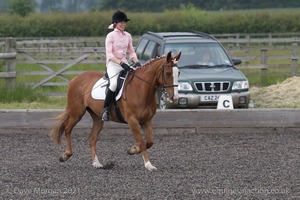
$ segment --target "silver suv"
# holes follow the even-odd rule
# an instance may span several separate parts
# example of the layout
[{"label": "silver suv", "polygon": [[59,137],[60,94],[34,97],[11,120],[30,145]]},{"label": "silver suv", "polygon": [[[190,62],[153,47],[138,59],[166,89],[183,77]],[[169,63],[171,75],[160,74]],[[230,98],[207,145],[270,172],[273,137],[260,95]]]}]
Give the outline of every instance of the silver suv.
[{"label": "silver suv", "polygon": [[167,102],[163,92],[159,91],[158,96],[158,105],[160,109],[169,108],[216,108],[220,95],[232,95],[233,103],[234,108],[247,108],[250,100],[249,84],[247,79],[242,72],[234,66],[241,63],[241,59],[231,59],[228,55],[223,47],[213,36],[199,32],[161,32],[157,33],[151,32],[146,32],[140,39],[136,47],[136,52],[139,60],[142,64],[152,58],[163,55],[172,50],[173,55],[182,52],[178,65],[180,71],[179,82],[179,97],[178,102],[171,104]]}]

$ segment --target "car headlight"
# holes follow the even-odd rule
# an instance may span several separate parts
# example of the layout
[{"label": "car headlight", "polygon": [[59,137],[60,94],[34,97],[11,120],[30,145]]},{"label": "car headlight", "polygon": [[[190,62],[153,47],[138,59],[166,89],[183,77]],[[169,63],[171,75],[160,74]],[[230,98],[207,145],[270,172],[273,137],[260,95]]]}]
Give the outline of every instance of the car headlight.
[{"label": "car headlight", "polygon": [[190,83],[186,82],[179,82],[178,89],[180,91],[193,91],[193,89]]},{"label": "car headlight", "polygon": [[232,90],[236,90],[247,89],[249,88],[249,83],[246,79],[246,81],[236,81],[233,83]]}]

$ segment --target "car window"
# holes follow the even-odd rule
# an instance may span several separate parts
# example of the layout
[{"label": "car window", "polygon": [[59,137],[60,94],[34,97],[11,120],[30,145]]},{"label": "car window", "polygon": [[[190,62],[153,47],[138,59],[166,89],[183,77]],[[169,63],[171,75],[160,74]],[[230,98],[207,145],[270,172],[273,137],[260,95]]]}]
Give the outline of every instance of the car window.
[{"label": "car window", "polygon": [[181,51],[182,54],[178,64],[180,68],[182,66],[197,65],[229,65],[231,64],[228,57],[223,49],[220,45],[219,43],[193,43],[175,44],[171,43],[173,44],[166,44],[164,52],[165,54],[169,52],[170,50],[174,54],[175,54],[180,51]]},{"label": "car window", "polygon": [[142,59],[145,60],[149,60],[149,59],[154,57],[157,55],[155,55],[157,50],[157,46],[155,42],[151,41],[148,42],[150,43],[148,43],[143,55],[142,54]]},{"label": "car window", "polygon": [[161,45],[157,44],[156,52],[155,57],[158,57],[162,55],[161,48],[162,50]]},{"label": "car window", "polygon": [[138,45],[136,49],[136,53],[138,58],[141,59],[143,54],[143,52],[149,40],[145,38],[141,39],[141,40]]}]

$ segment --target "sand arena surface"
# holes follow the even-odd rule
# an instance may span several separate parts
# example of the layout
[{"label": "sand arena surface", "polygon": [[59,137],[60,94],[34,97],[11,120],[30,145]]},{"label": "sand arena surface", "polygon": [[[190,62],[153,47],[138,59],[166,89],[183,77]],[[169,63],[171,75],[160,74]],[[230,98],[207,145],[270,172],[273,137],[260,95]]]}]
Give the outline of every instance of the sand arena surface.
[{"label": "sand arena surface", "polygon": [[151,163],[159,169],[155,172],[149,172],[144,168],[142,159],[140,155],[130,156],[126,154],[126,149],[134,144],[133,136],[128,131],[121,133],[110,133],[103,131],[97,143],[99,161],[104,165],[104,169],[94,169],[92,165],[88,140],[89,129],[75,129],[72,135],[73,155],[67,162],[60,163],[58,159],[65,148],[65,140],[63,136],[63,145],[58,146],[48,137],[49,129],[41,128],[18,129],[1,130],[0,138],[1,148],[0,154],[1,158],[0,173],[1,199],[156,199],[294,199],[300,198],[300,192],[299,185],[300,181],[299,166],[300,152],[300,134],[298,129],[270,129],[256,128],[231,132],[189,133],[183,132],[175,134],[154,132],[154,146],[149,150]]}]

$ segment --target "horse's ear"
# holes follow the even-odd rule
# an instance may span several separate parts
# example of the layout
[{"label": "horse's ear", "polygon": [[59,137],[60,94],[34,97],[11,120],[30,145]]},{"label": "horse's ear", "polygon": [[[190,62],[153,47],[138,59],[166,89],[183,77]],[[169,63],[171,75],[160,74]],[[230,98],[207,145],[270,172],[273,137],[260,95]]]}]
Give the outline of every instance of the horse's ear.
[{"label": "horse's ear", "polygon": [[172,56],[171,52],[172,51],[168,52],[166,60],[169,61],[172,59]]},{"label": "horse's ear", "polygon": [[181,55],[181,51],[173,58],[177,60],[175,61],[178,61],[180,59]]}]

